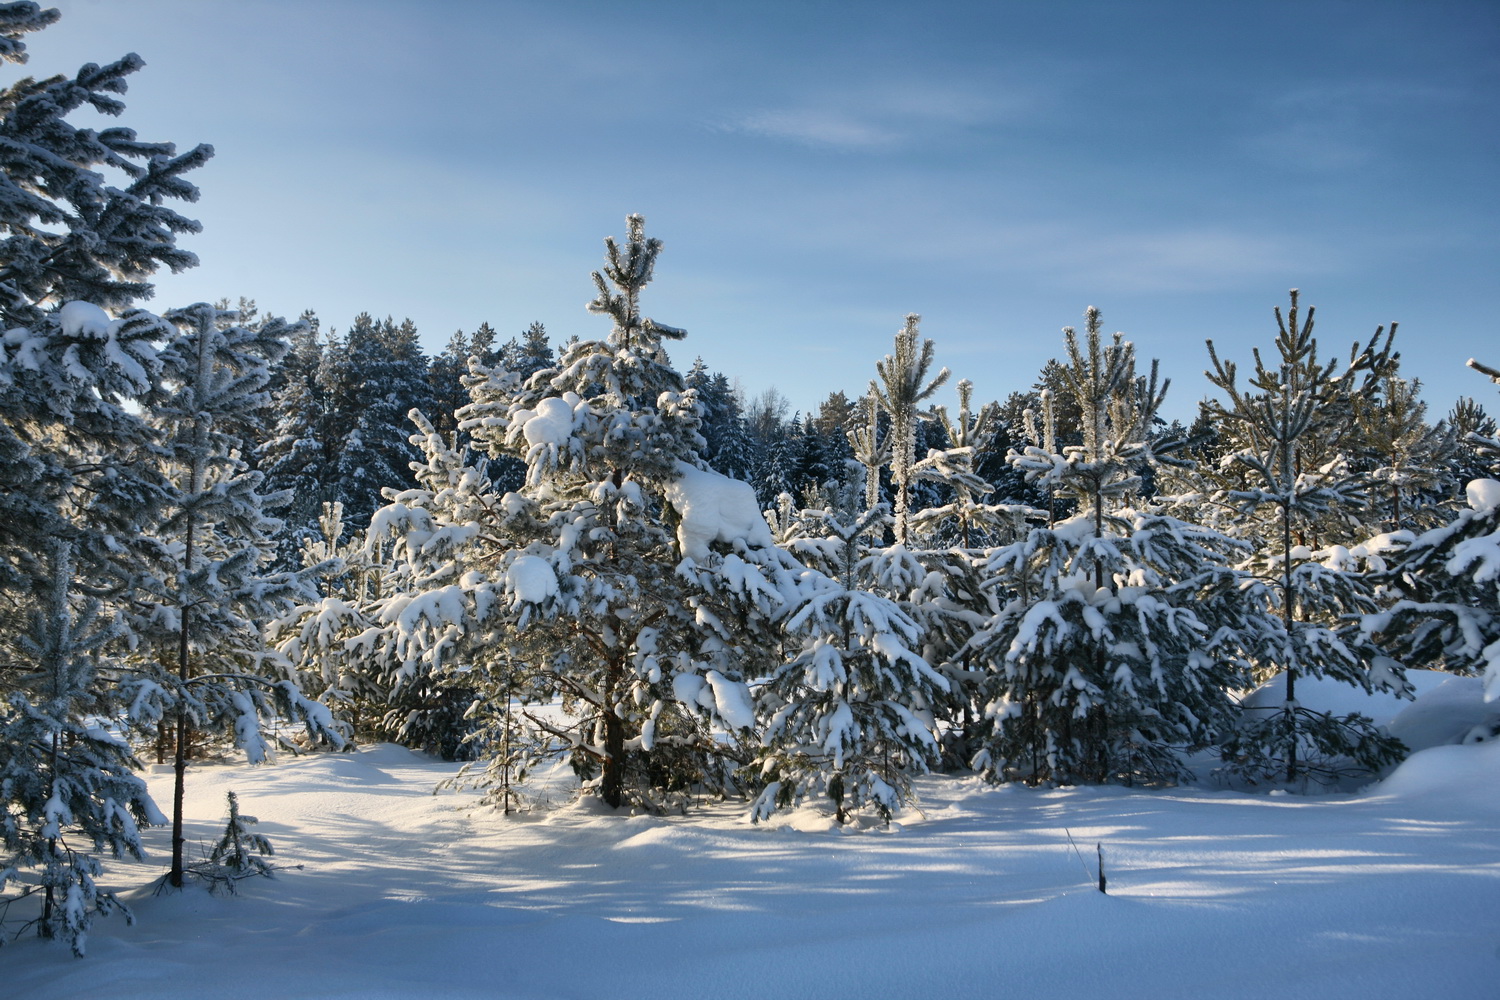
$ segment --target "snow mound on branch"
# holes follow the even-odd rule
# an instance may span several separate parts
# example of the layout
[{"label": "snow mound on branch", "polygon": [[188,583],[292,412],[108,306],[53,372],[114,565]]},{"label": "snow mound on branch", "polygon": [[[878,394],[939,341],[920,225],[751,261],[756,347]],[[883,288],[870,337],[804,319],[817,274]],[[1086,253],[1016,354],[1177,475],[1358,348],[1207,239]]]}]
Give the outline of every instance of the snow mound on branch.
[{"label": "snow mound on branch", "polygon": [[76,338],[109,339],[115,328],[114,322],[103,309],[89,302],[75,300],[65,303],[58,311],[58,320],[65,336]]},{"label": "snow mound on branch", "polygon": [[519,601],[541,603],[556,595],[559,589],[556,575],[551,566],[545,559],[537,556],[521,556],[512,562],[506,572],[506,585]]},{"label": "snow mound on branch", "polygon": [[725,677],[717,671],[709,670],[704,676],[693,673],[679,673],[673,677],[673,691],[676,701],[686,706],[703,708],[715,714],[730,730],[751,729],[755,728],[755,717],[749,688],[742,682]]},{"label": "snow mound on branch", "polygon": [[746,483],[678,461],[678,478],[663,489],[665,497],[679,515],[678,540],[684,556],[698,562],[708,560],[710,543],[715,541],[730,544],[740,540],[752,548],[770,548],[774,546],[769,527],[761,513],[753,489]]},{"label": "snow mound on branch", "polygon": [[522,432],[528,444],[532,446],[544,446],[561,447],[569,441],[573,433],[575,408],[569,400],[558,396],[541,400],[535,411],[523,411],[529,414],[524,421]]},{"label": "snow mound on branch", "polygon": [[1486,511],[1500,505],[1500,483],[1493,479],[1474,479],[1466,486],[1466,495],[1469,506],[1477,511]]},{"label": "snow mound on branch", "polygon": [[709,687],[712,691],[717,714],[732,730],[755,729],[755,715],[748,688],[744,683],[724,677],[716,671],[711,670],[705,675]]}]

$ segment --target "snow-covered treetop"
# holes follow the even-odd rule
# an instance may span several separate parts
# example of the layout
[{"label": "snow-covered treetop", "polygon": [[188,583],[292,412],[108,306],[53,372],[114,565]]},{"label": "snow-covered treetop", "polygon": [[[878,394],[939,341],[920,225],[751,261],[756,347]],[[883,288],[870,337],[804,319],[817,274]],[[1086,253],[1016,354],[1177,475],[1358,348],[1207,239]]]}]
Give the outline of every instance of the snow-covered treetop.
[{"label": "snow-covered treetop", "polygon": [[[213,156],[212,146],[200,145],[179,156],[173,143],[140,141],[132,128],[75,128],[65,119],[85,105],[104,115],[119,116],[124,110],[125,78],[145,64],[132,53],[111,64],[83,66],[73,78],[22,79],[0,93],[0,133],[6,153],[0,184],[0,227],[6,250],[0,272],[0,313],[6,326],[35,325],[47,309],[67,300],[84,300],[116,310],[151,294],[150,275],[163,264],[175,272],[196,265],[197,256],[176,246],[177,235],[199,231],[199,224],[168,207],[169,200],[197,201],[198,189],[181,176]],[[26,54],[18,36],[56,21],[57,11],[40,11],[33,2],[0,5],[0,59],[22,62]],[[118,172],[119,178],[109,179],[99,168]]]},{"label": "snow-covered treetop", "polygon": [[1007,459],[1030,480],[1069,492],[1098,513],[1106,498],[1125,497],[1141,488],[1140,470],[1147,465],[1189,465],[1174,454],[1184,442],[1159,437],[1153,429],[1158,411],[1171,381],[1159,379],[1157,362],[1153,360],[1149,376],[1136,376],[1134,345],[1117,332],[1107,344],[1101,338],[1101,312],[1091,305],[1086,311],[1085,340],[1082,345],[1074,327],[1063,329],[1070,363],[1059,368],[1065,380],[1064,392],[1072,396],[1080,416],[1082,444],[1057,449],[1054,415],[1055,401],[1045,389],[1042,394],[1042,420],[1028,410],[1026,421],[1029,443],[1023,450],[1011,452]]},{"label": "snow-covered treetop", "polygon": [[652,280],[655,262],[663,246],[661,239],[644,237],[644,216],[633,214],[627,217],[627,240],[623,250],[612,237],[606,237],[606,264],[601,272],[594,272],[592,276],[600,294],[586,306],[589,312],[611,316],[615,324],[610,343],[618,348],[643,347],[649,350],[659,348],[661,340],[681,340],[686,334],[685,330],[658,323],[639,314],[639,293]]},{"label": "snow-covered treetop", "polygon": [[915,413],[917,405],[932,396],[950,377],[949,369],[943,368],[929,380],[927,376],[933,362],[935,347],[933,340],[924,340],[918,347],[920,315],[914,313],[906,315],[903,329],[897,333],[893,353],[876,363],[879,382],[872,382],[872,386],[882,404],[895,420],[900,420],[906,414]]}]

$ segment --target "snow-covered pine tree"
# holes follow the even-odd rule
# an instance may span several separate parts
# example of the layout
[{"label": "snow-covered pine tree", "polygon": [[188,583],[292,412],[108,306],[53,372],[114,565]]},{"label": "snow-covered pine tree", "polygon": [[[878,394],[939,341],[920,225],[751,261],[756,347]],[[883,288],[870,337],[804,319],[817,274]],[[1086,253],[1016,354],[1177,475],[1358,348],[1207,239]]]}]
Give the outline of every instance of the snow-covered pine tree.
[{"label": "snow-covered pine tree", "polygon": [[1271,588],[1279,607],[1281,627],[1253,640],[1246,650],[1262,674],[1280,669],[1285,676],[1283,708],[1247,723],[1225,749],[1228,769],[1255,778],[1281,773],[1289,784],[1337,758],[1347,758],[1364,767],[1379,767],[1400,752],[1357,715],[1339,720],[1301,707],[1296,700],[1296,681],[1303,677],[1329,677],[1364,688],[1403,685],[1399,672],[1383,671],[1373,678],[1368,666],[1377,650],[1362,648],[1353,616],[1375,612],[1369,581],[1319,549],[1355,539],[1367,501],[1367,481],[1350,463],[1362,446],[1354,414],[1357,397],[1369,398],[1392,361],[1392,337],[1382,326],[1365,345],[1354,343],[1347,361],[1319,359],[1312,308],[1301,318],[1295,289],[1285,318],[1277,307],[1276,357],[1268,365],[1255,350],[1255,373],[1241,389],[1236,364],[1220,359],[1211,340],[1208,344],[1212,368],[1206,375],[1227,397],[1211,405],[1227,457],[1216,472],[1222,481],[1213,501],[1237,513],[1236,535],[1254,543],[1254,555],[1243,565]]},{"label": "snow-covered pine tree", "polygon": [[1036,518],[1040,512],[1023,504],[995,504],[983,502],[995,489],[976,469],[976,458],[990,446],[999,428],[999,406],[991,402],[975,412],[972,407],[972,383],[966,379],[957,384],[960,406],[957,416],[951,418],[944,406],[933,407],[936,422],[946,436],[945,448],[932,450],[913,468],[916,479],[941,484],[951,499],[942,505],[917,511],[912,517],[912,529],[942,545],[955,545],[965,550],[982,548],[1015,540],[1024,529],[1028,519]]},{"label": "snow-covered pine tree", "polygon": [[924,627],[923,655],[950,681],[950,691],[939,712],[944,724],[945,764],[965,768],[978,747],[979,730],[990,725],[982,716],[979,689],[984,673],[973,668],[969,641],[999,610],[994,589],[985,586],[987,551],[996,545],[1012,543],[1025,534],[1029,523],[1047,519],[1046,513],[1022,504],[996,504],[984,502],[994,488],[975,471],[975,456],[990,446],[998,426],[998,405],[991,403],[973,412],[971,382],[962,379],[957,385],[960,407],[955,419],[941,406],[934,407],[934,424],[944,435],[943,449],[931,448],[914,469],[918,481],[938,486],[948,502],[916,511],[911,518],[914,536],[925,544],[911,553],[925,572],[904,594],[889,593]]},{"label": "snow-covered pine tree", "polygon": [[[394,624],[409,651],[432,637],[421,628],[427,607],[420,592],[454,578],[458,560],[445,564],[454,533],[446,530],[432,546],[407,548],[387,530],[385,518],[402,522],[421,515],[430,530],[433,518],[472,517],[474,492],[487,495],[493,489],[482,464],[476,468],[466,464],[467,450],[453,448],[452,435],[441,434],[418,410],[411,413],[420,433],[413,438],[427,458],[416,475],[419,490],[390,490],[404,501],[377,512],[383,516],[367,531],[346,532],[341,503],[324,503],[320,540],[304,547],[303,566],[330,565],[330,571],[319,573],[320,595],[269,623],[265,635],[291,666],[302,689],[317,696],[358,738],[394,742],[451,760],[465,756],[464,744],[475,728],[463,720],[470,698],[440,675],[453,642],[439,642],[427,659],[394,655],[393,619],[412,606],[410,617]],[[446,591],[436,599],[444,610],[451,610]],[[408,505],[436,513],[411,515]],[[481,645],[491,640],[486,632],[472,639]]]},{"label": "snow-covered pine tree", "polygon": [[888,430],[882,432],[879,398],[875,382],[872,380],[859,408],[859,419],[852,422],[845,432],[854,457],[865,469],[865,487],[864,510],[872,510],[880,504],[880,471],[891,459],[891,436]]},{"label": "snow-covered pine tree", "polygon": [[1039,782],[1174,781],[1183,775],[1182,750],[1209,744],[1229,713],[1226,689],[1236,676],[1234,619],[1245,600],[1236,575],[1222,568],[1234,543],[1216,533],[1127,503],[1139,492],[1141,468],[1171,459],[1177,443],[1153,439],[1154,417],[1167,388],[1155,376],[1136,377],[1133,345],[1116,335],[1111,343],[1101,342],[1099,311],[1089,308],[1083,346],[1072,328],[1065,329],[1070,363],[1062,370],[1071,402],[1081,415],[1082,443],[1051,453],[1034,443],[1010,459],[1034,479],[1046,478],[1079,504],[1079,513],[989,552],[990,585],[999,589],[1001,611],[967,646],[974,662],[988,666],[986,715],[994,721],[990,746],[974,762],[991,776]]},{"label": "snow-covered pine tree", "polygon": [[1500,699],[1500,481],[1479,478],[1467,486],[1468,507],[1448,524],[1420,534],[1377,578],[1395,599],[1387,610],[1364,616],[1361,629],[1409,667],[1427,667],[1465,674],[1483,673],[1486,700]]},{"label": "snow-covered pine tree", "polygon": [[1394,358],[1378,381],[1374,397],[1362,400],[1356,411],[1363,433],[1366,453],[1362,462],[1370,481],[1371,509],[1366,522],[1374,522],[1381,531],[1421,530],[1436,526],[1451,514],[1445,507],[1464,484],[1456,481],[1449,468],[1457,452],[1457,439],[1444,421],[1432,426],[1426,419],[1426,405],[1420,398],[1420,382],[1399,377]]},{"label": "snow-covered pine tree", "polygon": [[[65,119],[85,105],[105,115],[121,115],[128,76],[145,65],[138,55],[131,54],[109,65],[85,65],[75,77],[24,78],[0,92],[0,133],[6,139],[3,173],[9,180],[0,196],[0,223],[7,233],[0,268],[0,318],[6,329],[37,325],[50,308],[76,299],[119,310],[151,294],[148,277],[163,264],[175,272],[196,265],[195,255],[175,245],[178,234],[198,232],[200,224],[177,213],[169,202],[197,200],[197,188],[181,176],[213,156],[212,146],[200,145],[179,156],[173,143],[141,142],[129,128],[77,128]],[[9,40],[6,60],[19,61],[25,56],[20,35],[56,21],[56,11],[42,11],[33,3],[9,3],[0,16],[0,30]],[[110,183],[100,168],[123,175],[121,184]]]},{"label": "snow-covered pine tree", "polygon": [[[1382,612],[1364,616],[1361,632],[1378,640],[1408,666],[1445,669],[1460,673],[1483,673],[1486,701],[1500,698],[1500,556],[1500,483],[1487,475],[1500,451],[1494,422],[1473,399],[1461,398],[1450,416],[1458,472],[1476,472],[1466,486],[1467,508],[1449,523],[1422,533],[1376,577],[1392,604]],[[1470,358],[1467,365],[1500,385],[1500,371]],[[1491,734],[1474,734],[1487,739]]]},{"label": "snow-covered pine tree", "polygon": [[825,435],[844,435],[847,429],[852,426],[857,416],[858,406],[856,402],[849,399],[844,391],[836,391],[831,393],[819,406],[814,420],[818,430]]},{"label": "snow-covered pine tree", "polygon": [[232,431],[264,404],[270,366],[288,350],[288,325],[270,318],[252,330],[238,323],[238,314],[202,303],[167,314],[179,332],[161,351],[163,374],[158,388],[147,400],[149,419],[158,430],[173,487],[173,513],[160,527],[161,552],[166,561],[159,588],[161,603],[138,612],[138,631],[154,641],[171,671],[141,689],[135,711],[171,710],[175,723],[172,885],[183,885],[182,801],[190,731],[222,727],[253,762],[263,759],[270,750],[259,728],[264,715],[288,715],[302,718],[314,738],[343,743],[325,706],[304,698],[293,681],[266,671],[262,624],[313,594],[303,572],[264,573],[261,565],[271,560],[278,523],[264,511],[269,502],[288,499],[260,494],[263,474],[248,469],[241,456],[249,449]]},{"label": "snow-covered pine tree", "polygon": [[[638,296],[652,277],[661,242],[645,237],[640,216],[630,216],[625,245],[607,240],[607,266],[594,276],[599,293],[588,309],[614,320],[607,340],[570,342],[558,364],[522,382],[516,373],[475,365],[469,384],[474,402],[461,413],[460,425],[482,449],[525,459],[529,471],[522,491],[497,496],[479,467],[468,465],[419,416],[417,438],[426,455],[419,489],[387,492],[391,503],[375,514],[366,546],[388,545],[387,593],[364,611],[376,625],[348,650],[411,679],[463,670],[490,707],[510,695],[533,703],[561,695],[572,716],[562,720],[529,712],[531,725],[562,745],[605,803],[648,800],[679,783],[713,778],[717,764],[735,746],[712,738],[710,725],[735,734],[754,724],[728,614],[718,616],[722,629],[711,628],[713,595],[694,588],[696,566],[715,566],[714,542],[748,554],[743,537],[732,544],[718,530],[694,542],[686,527],[693,519],[671,495],[692,475],[710,475],[695,465],[702,444],[696,400],[670,365],[663,343],[685,335],[641,315]],[[757,509],[749,502],[746,525],[762,549],[774,548]],[[676,510],[677,536],[665,519],[669,504]]]},{"label": "snow-covered pine tree", "polygon": [[275,869],[265,858],[275,855],[274,848],[267,837],[250,829],[259,822],[256,817],[241,814],[237,794],[232,790],[227,792],[227,816],[225,829],[205,860],[193,864],[190,869],[193,876],[209,881],[211,892],[222,886],[232,895],[236,892],[236,882],[254,876],[272,877]]},{"label": "snow-covered pine tree", "polygon": [[906,543],[910,533],[910,495],[917,456],[917,425],[924,416],[918,406],[945,383],[950,373],[945,367],[929,380],[928,375],[934,355],[934,343],[929,339],[918,345],[920,317],[915,313],[907,315],[903,329],[897,333],[893,353],[876,363],[878,379],[870,385],[891,422],[891,472],[895,493],[893,529],[897,543]]},{"label": "snow-covered pine tree", "polygon": [[357,737],[401,740],[401,734],[383,730],[390,695],[381,677],[374,675],[359,658],[345,654],[346,643],[375,626],[359,610],[383,595],[382,553],[367,554],[361,534],[349,536],[345,529],[340,502],[324,502],[317,540],[305,539],[300,565],[318,580],[319,598],[300,605],[267,623],[264,637],[291,668],[300,690],[329,707],[335,718]]},{"label": "snow-covered pine tree", "polygon": [[926,772],[938,755],[933,708],[948,693],[949,683],[918,654],[922,636],[918,622],[878,590],[912,591],[912,580],[894,578],[903,570],[925,577],[912,560],[871,560],[864,538],[882,532],[890,516],[883,505],[860,513],[853,510],[803,510],[784,545],[815,572],[804,574],[797,595],[790,600],[783,626],[792,654],[757,686],[757,709],[766,722],[758,765],[764,786],[751,815],[763,819],[777,809],[821,794],[833,803],[837,822],[846,822],[853,812],[868,806],[886,820],[911,797],[911,776]]},{"label": "snow-covered pine tree", "polygon": [[1474,479],[1493,478],[1500,469],[1500,448],[1490,448],[1488,442],[1496,441],[1497,425],[1481,405],[1469,397],[1460,397],[1455,403],[1446,420],[1454,439],[1454,451],[1452,459],[1452,472],[1457,483],[1466,484]]}]

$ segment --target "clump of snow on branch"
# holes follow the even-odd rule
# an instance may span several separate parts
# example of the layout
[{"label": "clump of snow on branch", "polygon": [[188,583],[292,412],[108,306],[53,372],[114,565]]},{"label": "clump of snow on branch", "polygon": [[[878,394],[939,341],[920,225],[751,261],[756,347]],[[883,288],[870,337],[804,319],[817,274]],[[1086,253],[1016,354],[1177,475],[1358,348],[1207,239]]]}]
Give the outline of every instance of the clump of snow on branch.
[{"label": "clump of snow on branch", "polygon": [[711,471],[697,468],[684,462],[677,462],[678,479],[664,486],[663,494],[681,518],[676,533],[684,556],[698,562],[707,561],[712,541],[730,545],[740,541],[750,548],[772,548],[774,544],[769,528],[759,508],[754,491],[748,484]]},{"label": "clump of snow on branch", "polygon": [[1476,511],[1485,511],[1500,505],[1500,483],[1493,479],[1477,479],[1468,483],[1466,490],[1466,496],[1469,506]]}]

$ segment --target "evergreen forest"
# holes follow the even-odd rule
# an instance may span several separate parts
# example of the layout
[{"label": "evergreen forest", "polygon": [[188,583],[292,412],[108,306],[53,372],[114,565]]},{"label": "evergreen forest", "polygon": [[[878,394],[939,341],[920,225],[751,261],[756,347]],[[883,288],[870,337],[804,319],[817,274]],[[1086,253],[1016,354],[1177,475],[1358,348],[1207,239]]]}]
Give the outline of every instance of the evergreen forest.
[{"label": "evergreen forest", "polygon": [[[890,353],[869,359],[865,393],[831,392],[812,413],[693,359],[698,335],[650,318],[652,281],[671,282],[672,254],[637,214],[605,241],[598,271],[577,278],[596,333],[557,343],[541,318],[524,331],[460,330],[430,356],[413,323],[381,314],[287,319],[262,312],[253,299],[147,308],[154,273],[190,268],[196,177],[214,151],[69,123],[85,106],[118,117],[136,55],[69,75],[25,77],[0,92],[0,866],[6,902],[36,901],[36,931],[81,946],[92,919],[121,905],[100,883],[110,859],[142,855],[142,827],[173,825],[172,886],[195,876],[183,849],[183,777],[195,762],[233,753],[254,761],[389,741],[466,765],[453,780],[505,813],[529,808],[528,775],[566,759],[585,795],[616,809],[675,812],[705,799],[738,801],[756,821],[800,805],[886,822],[912,800],[914,779],[937,770],[1031,785],[1335,787],[1388,771],[1407,749],[1364,716],[1322,713],[1298,702],[1298,684],[1324,680],[1401,694],[1411,668],[1478,676],[1500,691],[1500,438],[1482,400],[1431,410],[1403,369],[1395,322],[1352,344],[1318,340],[1314,309],[1298,293],[1269,292],[1260,344],[1205,343],[1206,393],[1190,426],[1160,415],[1169,389],[1148,352],[1083,303],[1048,364],[1025,384],[980,388],[982,373],[949,372],[916,314],[892,317]],[[24,1],[0,5],[0,58],[25,62],[24,37],[58,16]],[[153,801],[139,773],[151,763],[174,769],[175,801]],[[1269,682],[1279,695],[1251,709],[1241,699]],[[1500,373],[1474,362],[1477,389]]]}]

